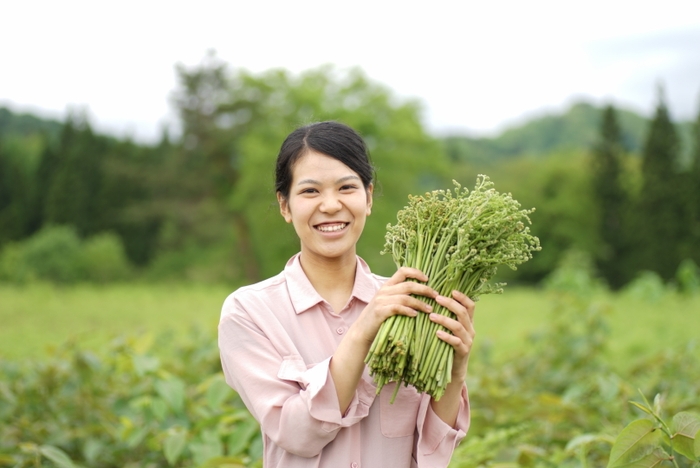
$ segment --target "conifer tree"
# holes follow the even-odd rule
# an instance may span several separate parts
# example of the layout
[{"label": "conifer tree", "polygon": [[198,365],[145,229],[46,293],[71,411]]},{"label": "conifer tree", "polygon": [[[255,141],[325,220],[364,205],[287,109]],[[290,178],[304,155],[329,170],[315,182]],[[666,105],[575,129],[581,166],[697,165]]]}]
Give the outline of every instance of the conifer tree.
[{"label": "conifer tree", "polygon": [[636,232],[639,244],[635,257],[638,261],[638,268],[655,271],[665,280],[673,277],[681,259],[681,245],[687,233],[687,223],[684,215],[685,209],[679,163],[680,146],[678,134],[670,118],[661,88],[659,94],[659,101],[654,118],[649,129],[643,152],[642,173],[643,183],[635,218]]},{"label": "conifer tree", "polygon": [[688,176],[687,190],[690,196],[690,214],[689,257],[694,260],[697,265],[700,265],[700,109],[698,115],[693,127],[692,142],[693,140],[693,159]]},{"label": "conifer tree", "polygon": [[55,172],[50,174],[44,208],[45,222],[52,224],[64,224],[74,226],[81,235],[87,235],[96,232],[98,218],[97,207],[97,196],[102,178],[101,173],[100,158],[104,152],[103,145],[92,131],[87,121],[81,120],[71,116],[65,124],[55,161]]},{"label": "conifer tree", "polygon": [[598,264],[600,271],[612,287],[618,288],[626,282],[624,264],[625,235],[623,223],[623,213],[626,203],[626,196],[621,182],[622,160],[624,153],[622,142],[622,137],[615,110],[612,105],[608,105],[603,112],[600,129],[600,139],[594,150],[592,162],[593,180],[593,190],[596,202],[600,210],[600,220],[599,231],[602,247]]}]

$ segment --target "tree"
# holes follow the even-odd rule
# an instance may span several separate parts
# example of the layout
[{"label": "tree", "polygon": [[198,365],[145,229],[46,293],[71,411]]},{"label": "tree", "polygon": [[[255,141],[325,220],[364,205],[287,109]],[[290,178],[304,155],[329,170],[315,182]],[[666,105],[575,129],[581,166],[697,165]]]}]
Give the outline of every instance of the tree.
[{"label": "tree", "polygon": [[592,165],[592,175],[593,195],[600,213],[599,235],[602,244],[598,265],[600,271],[612,287],[619,288],[625,283],[624,268],[625,234],[623,226],[623,213],[626,203],[626,196],[621,181],[622,159],[624,155],[621,132],[614,107],[609,104],[603,112],[600,129],[600,139],[593,152]]},{"label": "tree", "polygon": [[666,279],[672,278],[681,260],[680,246],[685,239],[687,231],[687,225],[684,213],[686,200],[680,170],[679,158],[680,150],[679,138],[666,106],[662,90],[660,89],[658,106],[653,120],[650,126],[643,152],[642,173],[643,183],[638,206],[635,215],[635,231],[638,237],[638,247],[634,257],[638,260],[638,269],[646,269],[654,271]]},{"label": "tree", "polygon": [[38,134],[22,136],[17,134],[12,134],[0,139],[0,246],[4,243],[11,240],[19,240],[33,233],[37,228],[38,212],[36,174],[40,155],[46,142],[44,137]]},{"label": "tree", "polygon": [[348,124],[360,132],[368,142],[373,157],[380,170],[380,186],[376,193],[383,198],[376,206],[357,251],[372,256],[372,264],[391,266],[391,258],[379,257],[386,224],[395,220],[396,211],[406,202],[408,194],[449,184],[445,154],[438,142],[426,134],[420,120],[420,106],[411,101],[400,102],[387,89],[372,82],[357,69],[343,71],[327,66],[305,72],[295,76],[284,70],[271,70],[258,74],[232,69],[210,54],[200,66],[192,69],[178,68],[179,84],[174,101],[180,115],[183,128],[181,166],[190,168],[187,177],[193,191],[179,202],[195,201],[197,192],[211,202],[206,209],[222,214],[219,218],[228,220],[236,243],[231,263],[242,265],[244,279],[251,282],[278,272],[287,258],[298,250],[298,240],[279,215],[275,200],[273,178],[275,157],[285,136],[299,125],[324,120],[335,120]]},{"label": "tree", "polygon": [[700,109],[697,118],[693,126],[693,160],[688,174],[687,189],[689,194],[690,232],[688,247],[688,257],[695,261],[696,264],[700,265]]},{"label": "tree", "polygon": [[102,180],[101,160],[107,148],[106,140],[95,135],[84,117],[70,116],[63,128],[57,152],[54,156],[49,153],[47,157],[57,157],[48,164],[54,165],[55,172],[47,173],[42,170],[42,176],[48,176],[47,192],[44,204],[46,223],[73,225],[82,237],[97,232],[99,228],[99,216],[97,198]]}]

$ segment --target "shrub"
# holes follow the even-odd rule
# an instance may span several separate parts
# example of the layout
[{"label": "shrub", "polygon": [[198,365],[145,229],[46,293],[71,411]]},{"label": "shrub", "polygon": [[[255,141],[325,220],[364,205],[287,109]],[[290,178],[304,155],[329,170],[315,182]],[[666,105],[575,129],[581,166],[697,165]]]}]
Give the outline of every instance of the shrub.
[{"label": "shrub", "polygon": [[88,239],[83,246],[83,263],[87,279],[97,282],[106,282],[124,279],[128,277],[131,271],[131,267],[128,261],[122,243],[117,235],[110,233],[103,233]]},{"label": "shrub", "polygon": [[81,242],[73,227],[65,226],[51,226],[40,231],[33,236],[21,242],[11,244],[4,250],[0,261],[3,278],[13,282],[21,282],[38,279],[61,283],[71,283],[82,279],[85,275],[82,257]]},{"label": "shrub", "polygon": [[85,241],[81,240],[72,226],[51,226],[43,229],[33,236],[22,241],[8,244],[0,254],[0,279],[16,283],[25,283],[29,281],[40,280],[63,284],[67,284],[85,280],[103,282],[127,278],[131,270],[119,238],[112,234],[100,234]]},{"label": "shrub", "polygon": [[690,259],[686,259],[680,264],[676,273],[676,280],[678,284],[679,291],[684,294],[690,295],[700,293],[700,268]]}]

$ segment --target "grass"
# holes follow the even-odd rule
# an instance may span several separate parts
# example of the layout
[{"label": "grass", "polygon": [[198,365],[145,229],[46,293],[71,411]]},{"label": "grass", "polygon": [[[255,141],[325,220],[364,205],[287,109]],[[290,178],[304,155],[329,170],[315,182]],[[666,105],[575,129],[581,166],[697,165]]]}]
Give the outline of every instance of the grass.
[{"label": "grass", "polygon": [[[597,302],[608,304],[610,309],[606,316],[609,333],[607,354],[616,367],[623,368],[644,356],[666,351],[674,351],[690,345],[700,346],[697,331],[700,321],[700,296],[686,297],[668,292],[662,297],[651,299],[638,298],[621,294],[602,294],[596,297]],[[553,312],[553,295],[536,289],[522,288],[507,288],[503,295],[484,296],[478,303],[475,317],[476,337],[475,352],[488,350],[492,352],[496,361],[512,356],[527,344],[529,335],[545,327]]]},{"label": "grass", "polygon": [[103,286],[82,285],[70,287],[59,287],[47,284],[34,284],[25,286],[0,285],[0,358],[15,359],[25,357],[39,357],[70,340],[92,349],[99,349],[101,344],[120,335],[130,335],[144,332],[183,331],[195,326],[215,332],[223,299],[232,291],[224,286],[127,284]]},{"label": "grass", "polygon": [[[87,348],[99,349],[104,342],[118,336],[145,332],[158,333],[164,331],[182,332],[195,326],[215,333],[222,302],[233,288],[219,285],[169,285],[131,284],[100,286],[83,285],[63,288],[42,283],[23,286],[0,285],[0,359],[40,358],[53,348],[72,340]],[[606,295],[602,299],[612,306],[607,320],[610,328],[609,355],[623,365],[644,354],[678,349],[697,339],[698,315],[700,308],[700,297],[686,298],[673,294],[668,294],[652,301],[620,295]],[[552,313],[552,295],[535,289],[510,288],[502,295],[484,296],[477,306],[475,321],[477,332],[475,353],[491,350],[495,359],[511,356],[527,344],[527,336],[545,326]]]}]

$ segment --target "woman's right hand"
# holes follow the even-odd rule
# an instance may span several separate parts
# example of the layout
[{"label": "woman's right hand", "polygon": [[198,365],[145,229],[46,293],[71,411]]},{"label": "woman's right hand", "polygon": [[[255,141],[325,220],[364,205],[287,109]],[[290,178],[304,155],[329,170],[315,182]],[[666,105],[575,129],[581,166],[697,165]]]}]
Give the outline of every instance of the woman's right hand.
[{"label": "woman's right hand", "polygon": [[[420,296],[436,298],[438,293],[424,283],[428,281],[428,277],[418,269],[407,267],[400,267],[393,276],[389,278],[377,292],[373,299],[367,305],[354,325],[362,338],[371,344],[375,337],[382,323],[391,316],[396,315],[416,316],[420,312],[430,313],[433,309],[430,305],[414,296]],[[406,281],[412,279],[419,281]]]}]

